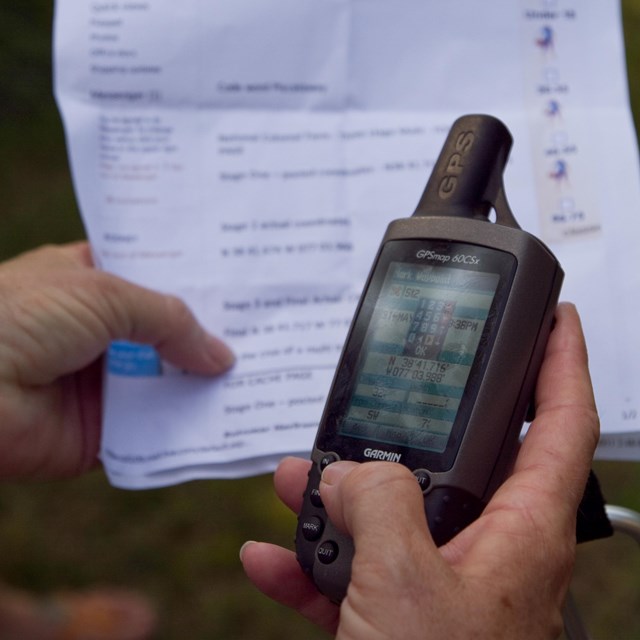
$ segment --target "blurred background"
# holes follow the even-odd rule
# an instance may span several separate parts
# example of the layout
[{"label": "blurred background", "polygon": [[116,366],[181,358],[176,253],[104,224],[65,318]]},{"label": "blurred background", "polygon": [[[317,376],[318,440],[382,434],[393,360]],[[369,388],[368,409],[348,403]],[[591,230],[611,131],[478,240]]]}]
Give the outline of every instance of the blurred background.
[{"label": "blurred background", "polygon": [[[160,640],[240,639],[265,640],[299,637],[308,640],[328,637],[297,616],[263,597],[244,579],[237,553],[245,539],[261,539],[292,547],[295,519],[275,498],[269,476],[233,481],[193,482],[166,489],[132,492],[111,488],[100,471],[80,479],[36,484],[0,484],[0,581],[38,593],[103,585],[120,585],[144,591],[156,602],[162,618]],[[51,32],[53,0],[24,0],[0,4],[0,261],[42,243],[59,243],[84,237],[69,174],[62,127],[52,95],[51,66]],[[588,543],[579,549],[573,591],[595,639],[640,639],[640,548],[620,533],[610,540]],[[608,502],[640,510],[640,463],[600,462],[593,464]],[[640,0],[622,0],[631,99],[637,131],[640,127]]]}]

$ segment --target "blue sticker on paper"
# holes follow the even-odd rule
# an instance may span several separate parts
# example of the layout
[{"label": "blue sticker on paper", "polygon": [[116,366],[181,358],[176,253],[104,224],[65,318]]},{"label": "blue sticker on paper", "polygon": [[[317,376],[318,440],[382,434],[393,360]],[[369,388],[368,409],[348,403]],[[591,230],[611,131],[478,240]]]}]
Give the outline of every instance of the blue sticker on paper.
[{"label": "blue sticker on paper", "polygon": [[122,376],[139,377],[152,377],[162,375],[162,364],[158,353],[152,346],[123,341],[114,341],[110,347],[107,356],[107,369],[110,374]]}]

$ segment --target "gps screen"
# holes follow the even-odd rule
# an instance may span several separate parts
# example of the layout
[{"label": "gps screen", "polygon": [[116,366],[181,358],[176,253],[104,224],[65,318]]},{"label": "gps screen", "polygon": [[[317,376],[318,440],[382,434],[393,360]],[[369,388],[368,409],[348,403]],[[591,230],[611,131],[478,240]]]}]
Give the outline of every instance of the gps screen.
[{"label": "gps screen", "polygon": [[445,450],[478,348],[500,278],[499,274],[446,266],[398,262],[391,262],[389,266],[367,330],[351,396],[348,400],[346,413],[338,428],[340,435],[437,452]]}]

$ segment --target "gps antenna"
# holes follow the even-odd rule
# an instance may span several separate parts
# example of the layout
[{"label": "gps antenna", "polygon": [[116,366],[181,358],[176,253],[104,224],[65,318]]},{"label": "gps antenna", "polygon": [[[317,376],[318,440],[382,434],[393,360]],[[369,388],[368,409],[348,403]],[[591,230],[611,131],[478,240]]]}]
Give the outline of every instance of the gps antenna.
[{"label": "gps antenna", "polygon": [[503,173],[512,144],[512,136],[504,124],[496,118],[488,115],[465,115],[456,120],[452,126],[413,216],[451,216],[487,219],[492,208],[496,210],[496,222],[502,225],[519,228],[506,199],[503,184]]}]

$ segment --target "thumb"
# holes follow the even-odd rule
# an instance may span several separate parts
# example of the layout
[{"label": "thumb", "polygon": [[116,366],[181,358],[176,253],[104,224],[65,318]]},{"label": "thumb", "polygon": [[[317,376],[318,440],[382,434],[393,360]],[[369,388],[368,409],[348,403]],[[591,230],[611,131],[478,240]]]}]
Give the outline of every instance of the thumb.
[{"label": "thumb", "polygon": [[[224,342],[205,331],[186,304],[178,298],[141,287],[122,280],[113,279],[110,286],[104,289],[112,294],[112,300],[104,300],[116,313],[107,313],[103,316],[110,325],[109,329],[112,339],[125,339],[152,345],[164,359],[179,367],[195,373],[213,375],[223,372],[234,364],[234,355]],[[102,273],[106,277],[112,277]]]},{"label": "thumb", "polygon": [[157,349],[161,356],[179,368],[202,374],[215,375],[229,368],[235,358],[223,342],[207,333],[183,301],[174,296],[164,294],[129,282],[115,275],[97,270],[92,266],[86,242],[58,247],[44,247],[21,255],[0,265],[0,343],[5,349],[3,360],[7,364],[1,374],[27,385],[49,384],[60,376],[80,370],[92,363],[102,354],[112,340],[127,340],[149,344]]},{"label": "thumb", "polygon": [[[405,466],[399,464],[384,462],[370,462],[362,464],[351,462],[337,462],[328,466],[322,474],[320,490],[329,517],[336,526],[350,534],[353,538],[357,556],[365,558],[379,558],[383,556],[393,562],[409,560],[414,546],[418,545],[422,554],[430,547],[435,553],[436,549],[428,530],[422,495],[417,480]],[[384,554],[379,553],[384,548]]]},{"label": "thumb", "polygon": [[[436,611],[436,603],[441,603],[453,589],[455,577],[440,555],[428,531],[422,496],[417,480],[406,467],[396,463],[370,462],[358,465],[352,462],[335,462],[323,471],[320,487],[321,496],[329,517],[335,525],[349,533],[353,538],[355,550],[347,596],[342,603],[340,629],[337,637],[358,637],[363,628],[369,629],[367,637],[396,637],[381,633],[369,633],[373,629],[380,632],[388,628],[390,620],[398,624],[418,618],[422,630]],[[416,614],[416,594],[420,594],[421,608]],[[402,637],[415,637],[408,633]]]},{"label": "thumb", "polygon": [[87,307],[102,301],[103,305],[99,313],[106,323],[113,339],[125,339],[152,345],[164,359],[179,367],[195,373],[214,375],[224,372],[234,364],[235,356],[224,342],[208,333],[199,323],[186,304],[176,296],[168,295],[140,286],[95,268],[90,248],[87,242],[69,244],[58,249],[59,253],[75,267],[80,277],[91,277],[98,283],[96,288],[87,287],[84,292],[88,294]]},{"label": "thumb", "polygon": [[89,245],[85,242],[69,244],[58,249],[62,257],[73,264],[79,277],[92,278],[96,286],[80,289],[88,298],[85,302],[88,308],[100,305],[97,313],[107,325],[111,339],[121,339],[148,344],[156,348],[162,358],[182,369],[206,375],[216,375],[230,368],[235,363],[235,356],[225,343],[204,330],[186,304],[179,298],[137,285],[117,276],[95,269]]}]

